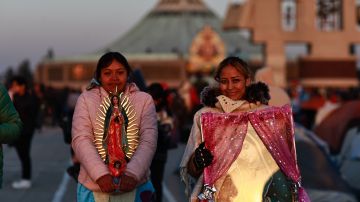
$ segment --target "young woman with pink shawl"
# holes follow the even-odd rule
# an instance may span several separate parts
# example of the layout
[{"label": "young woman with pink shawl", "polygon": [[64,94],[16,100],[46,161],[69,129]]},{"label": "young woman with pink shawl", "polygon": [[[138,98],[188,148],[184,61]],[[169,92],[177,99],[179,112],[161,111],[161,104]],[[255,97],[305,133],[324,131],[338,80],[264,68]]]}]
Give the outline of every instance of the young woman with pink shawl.
[{"label": "young woman with pink shawl", "polygon": [[230,57],[223,60],[219,65],[214,79],[220,84],[215,88],[208,88],[202,92],[202,101],[205,106],[194,115],[194,122],[180,167],[182,179],[185,183],[187,188],[186,192],[190,195],[189,201],[242,201],[246,202],[277,201],[310,201],[305,191],[301,186],[301,177],[297,164],[291,107],[287,105],[280,107],[271,107],[267,106],[270,98],[267,87],[264,83],[251,84],[251,72],[247,64],[242,60],[236,57]]}]

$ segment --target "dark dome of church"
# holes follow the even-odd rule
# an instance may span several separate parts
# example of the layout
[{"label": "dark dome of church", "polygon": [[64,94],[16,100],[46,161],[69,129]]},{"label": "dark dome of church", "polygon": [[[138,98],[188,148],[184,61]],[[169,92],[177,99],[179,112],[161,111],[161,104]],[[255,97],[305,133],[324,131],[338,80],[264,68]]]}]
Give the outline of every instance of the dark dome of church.
[{"label": "dark dome of church", "polygon": [[[253,45],[250,41],[242,32],[237,29],[223,31],[222,26],[224,21],[211,11],[202,0],[159,0],[155,7],[148,13],[126,33],[111,43],[102,47],[93,52],[65,57],[45,58],[38,66],[38,77],[46,84],[59,87],[63,86],[84,87],[93,76],[98,59],[106,52],[111,51],[118,51],[125,55],[132,67],[141,72],[147,83],[158,82],[165,83],[172,87],[176,87],[180,86],[182,82],[186,80],[188,75],[197,72],[203,72],[209,75],[222,59],[227,56],[238,56],[248,61],[255,66],[261,64],[263,57],[261,45]],[[209,36],[212,41],[208,42]]]},{"label": "dark dome of church", "polygon": [[260,47],[252,46],[247,39],[242,36],[239,31],[222,31],[222,20],[200,0],[161,0],[145,17],[124,35],[112,43],[96,52],[99,53],[110,51],[118,51],[125,54],[170,53],[178,53],[186,55],[189,51],[190,46],[194,37],[205,25],[210,25],[221,37],[224,41],[227,49],[227,54],[232,54],[241,51],[246,52],[250,55],[256,54],[260,54]]}]

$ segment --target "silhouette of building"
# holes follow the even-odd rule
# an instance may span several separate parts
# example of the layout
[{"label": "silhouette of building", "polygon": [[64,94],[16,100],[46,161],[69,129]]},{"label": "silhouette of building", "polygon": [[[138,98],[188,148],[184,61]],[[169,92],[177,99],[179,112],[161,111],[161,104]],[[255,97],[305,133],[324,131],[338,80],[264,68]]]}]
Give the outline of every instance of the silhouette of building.
[{"label": "silhouette of building", "polygon": [[157,82],[163,82],[168,84],[169,86],[176,87],[191,74],[198,72],[209,74],[222,58],[228,55],[238,55],[249,61],[255,68],[262,65],[263,57],[261,45],[253,45],[239,29],[223,31],[222,26],[222,20],[211,10],[206,5],[202,0],[159,0],[153,9],[124,35],[120,37],[112,43],[90,54],[61,58],[45,59],[38,65],[37,72],[37,80],[47,85],[55,87],[61,87],[68,86],[78,88],[85,86],[92,78],[96,63],[102,54],[108,51],[118,51],[124,54],[128,59],[131,66],[135,69],[140,69],[144,78],[148,83]]},{"label": "silhouette of building", "polygon": [[[234,3],[229,6],[223,25],[225,29],[248,29],[253,33],[251,37],[254,43],[264,44],[265,61],[265,65],[272,68],[275,78],[275,82],[281,86],[286,86],[289,79],[299,79],[302,84],[306,86],[314,86],[319,87],[323,86],[346,87],[358,85],[358,81],[356,67],[357,60],[356,55],[360,55],[360,0],[354,0],[248,0]],[[296,54],[296,46],[298,51],[296,56],[290,54],[291,52]]]}]

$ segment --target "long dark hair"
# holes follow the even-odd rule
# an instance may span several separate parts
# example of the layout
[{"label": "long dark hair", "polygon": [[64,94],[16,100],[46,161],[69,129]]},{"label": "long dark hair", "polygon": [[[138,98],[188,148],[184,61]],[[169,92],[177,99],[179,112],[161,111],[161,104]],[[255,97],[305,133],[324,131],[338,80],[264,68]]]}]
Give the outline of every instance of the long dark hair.
[{"label": "long dark hair", "polygon": [[132,69],[129,64],[127,60],[121,53],[117,52],[108,52],[103,55],[102,55],[98,61],[95,73],[95,78],[100,84],[101,82],[100,80],[101,70],[104,68],[108,67],[114,60],[118,62],[124,66],[127,72],[128,77],[128,81],[130,81],[132,77]]}]

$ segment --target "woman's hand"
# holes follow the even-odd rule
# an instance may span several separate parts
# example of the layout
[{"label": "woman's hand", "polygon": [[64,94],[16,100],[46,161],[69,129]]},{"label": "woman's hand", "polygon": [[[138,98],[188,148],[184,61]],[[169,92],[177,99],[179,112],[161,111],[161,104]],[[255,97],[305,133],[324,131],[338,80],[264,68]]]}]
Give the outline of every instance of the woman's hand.
[{"label": "woman's hand", "polygon": [[205,142],[202,142],[195,151],[194,163],[197,169],[200,170],[201,170],[210,165],[213,159],[213,155],[211,154],[210,150],[208,150],[205,146]]},{"label": "woman's hand", "polygon": [[120,114],[119,110],[117,108],[116,107],[113,112],[112,116],[115,117],[119,116]]},{"label": "woman's hand", "polygon": [[107,193],[111,193],[115,191],[115,188],[113,183],[113,179],[111,175],[109,174],[107,174],[99,178],[96,182],[99,186],[102,192]]},{"label": "woman's hand", "polygon": [[120,191],[127,192],[129,192],[135,189],[137,184],[137,180],[134,177],[124,174],[121,176],[120,183],[120,188],[119,186]]},{"label": "woman's hand", "polygon": [[195,178],[198,178],[201,174],[202,173],[204,168],[210,165],[213,159],[213,156],[210,151],[205,146],[205,142],[202,142],[191,156],[189,161],[188,162],[187,166],[188,170],[188,173]]}]

